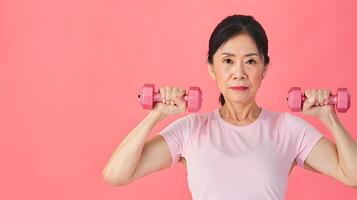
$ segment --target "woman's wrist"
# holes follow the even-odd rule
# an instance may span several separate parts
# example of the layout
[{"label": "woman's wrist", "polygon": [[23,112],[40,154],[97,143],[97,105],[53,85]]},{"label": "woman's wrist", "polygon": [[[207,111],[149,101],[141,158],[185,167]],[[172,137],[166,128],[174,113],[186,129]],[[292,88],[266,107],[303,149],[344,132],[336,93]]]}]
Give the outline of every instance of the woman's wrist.
[{"label": "woman's wrist", "polygon": [[335,114],[337,113],[329,113],[329,114],[320,119],[322,123],[329,127],[332,127],[339,123],[339,120],[337,115]]},{"label": "woman's wrist", "polygon": [[157,120],[158,121],[160,121],[164,119],[165,117],[166,119],[166,115],[154,109],[150,111],[148,115],[149,116]]}]

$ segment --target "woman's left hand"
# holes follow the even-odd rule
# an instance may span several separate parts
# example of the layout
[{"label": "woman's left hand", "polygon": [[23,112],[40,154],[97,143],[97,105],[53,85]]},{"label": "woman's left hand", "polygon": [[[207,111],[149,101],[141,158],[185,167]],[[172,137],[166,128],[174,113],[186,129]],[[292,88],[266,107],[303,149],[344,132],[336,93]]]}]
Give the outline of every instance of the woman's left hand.
[{"label": "woman's left hand", "polygon": [[336,114],[335,112],[334,105],[328,105],[328,99],[331,93],[332,92],[328,89],[306,89],[304,93],[306,97],[306,99],[303,104],[302,113],[309,115],[314,116],[320,119],[321,120],[323,120],[328,117]]}]

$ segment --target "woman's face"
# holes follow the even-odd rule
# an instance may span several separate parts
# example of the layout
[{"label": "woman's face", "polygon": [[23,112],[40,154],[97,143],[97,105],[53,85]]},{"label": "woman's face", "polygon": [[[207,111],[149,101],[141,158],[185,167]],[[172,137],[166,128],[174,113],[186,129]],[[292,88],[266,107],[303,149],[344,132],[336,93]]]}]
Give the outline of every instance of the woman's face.
[{"label": "woman's face", "polygon": [[[244,104],[249,102],[255,100],[255,96],[260,84],[266,73],[266,67],[257,47],[253,39],[248,34],[240,34],[230,39],[217,50],[213,57],[213,65],[209,64],[208,69],[210,75],[216,82],[219,89],[225,98],[226,101],[233,103],[242,103]],[[238,91],[231,88],[235,86],[245,86],[249,88],[242,91]]]}]

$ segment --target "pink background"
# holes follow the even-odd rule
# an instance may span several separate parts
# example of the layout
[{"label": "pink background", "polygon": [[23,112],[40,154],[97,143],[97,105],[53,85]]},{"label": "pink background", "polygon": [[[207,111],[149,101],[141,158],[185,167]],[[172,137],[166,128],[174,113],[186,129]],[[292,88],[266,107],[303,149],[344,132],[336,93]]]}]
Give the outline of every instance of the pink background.
[{"label": "pink background", "polygon": [[[267,1],[143,1],[83,0],[79,1],[59,0],[4,1],[0,2],[0,159],[0,199],[8,200],[17,199],[88,199],[190,199],[185,168],[181,165],[149,175],[123,187],[111,187],[102,180],[101,172],[111,153],[126,135],[149,112],[142,109],[135,96],[144,83],[153,83],[157,86],[170,85],[185,87],[196,85],[203,90],[203,104],[200,112],[207,112],[219,106],[218,101],[219,92],[213,80],[209,77],[206,66],[206,56],[209,36],[219,21],[230,14],[251,14],[265,27],[269,40],[270,69],[257,96],[258,104],[273,111],[288,111],[285,99],[288,90],[293,86],[308,88],[329,87],[334,93],[338,87],[348,87],[354,101],[356,97],[356,77],[357,16],[355,1]],[[330,177],[295,167],[289,179],[287,199],[343,199],[348,200],[357,199],[357,191],[344,185]],[[357,112],[353,103],[349,113],[339,115],[345,126],[355,140],[357,136],[355,118]],[[302,116],[314,125],[333,141],[333,137],[317,119]],[[156,135],[161,129],[180,116],[171,116],[157,125],[149,137]]]}]

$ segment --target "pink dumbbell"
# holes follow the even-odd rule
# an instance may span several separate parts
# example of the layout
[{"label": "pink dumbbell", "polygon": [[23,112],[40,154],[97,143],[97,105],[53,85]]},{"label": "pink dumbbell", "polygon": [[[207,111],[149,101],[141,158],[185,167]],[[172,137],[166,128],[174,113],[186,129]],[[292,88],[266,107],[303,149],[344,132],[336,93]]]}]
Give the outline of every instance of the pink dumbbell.
[{"label": "pink dumbbell", "polygon": [[[145,85],[141,88],[140,93],[138,96],[140,103],[144,109],[152,109],[155,102],[162,102],[160,93],[156,93],[154,89],[154,85],[152,84],[143,84]],[[186,102],[187,108],[189,112],[196,112],[201,108],[202,98],[202,93],[199,87],[190,87],[187,94],[182,97]]]},{"label": "pink dumbbell", "polygon": [[[350,99],[350,95],[346,88],[338,88],[337,93],[336,95],[330,95],[328,100],[328,104],[331,105],[335,105],[336,110],[339,112],[345,113],[350,107],[351,101]],[[296,112],[301,111],[303,102],[307,99],[305,95],[302,92],[300,87],[292,87],[289,91],[287,101],[288,101],[288,105],[291,110],[291,111]]]}]

